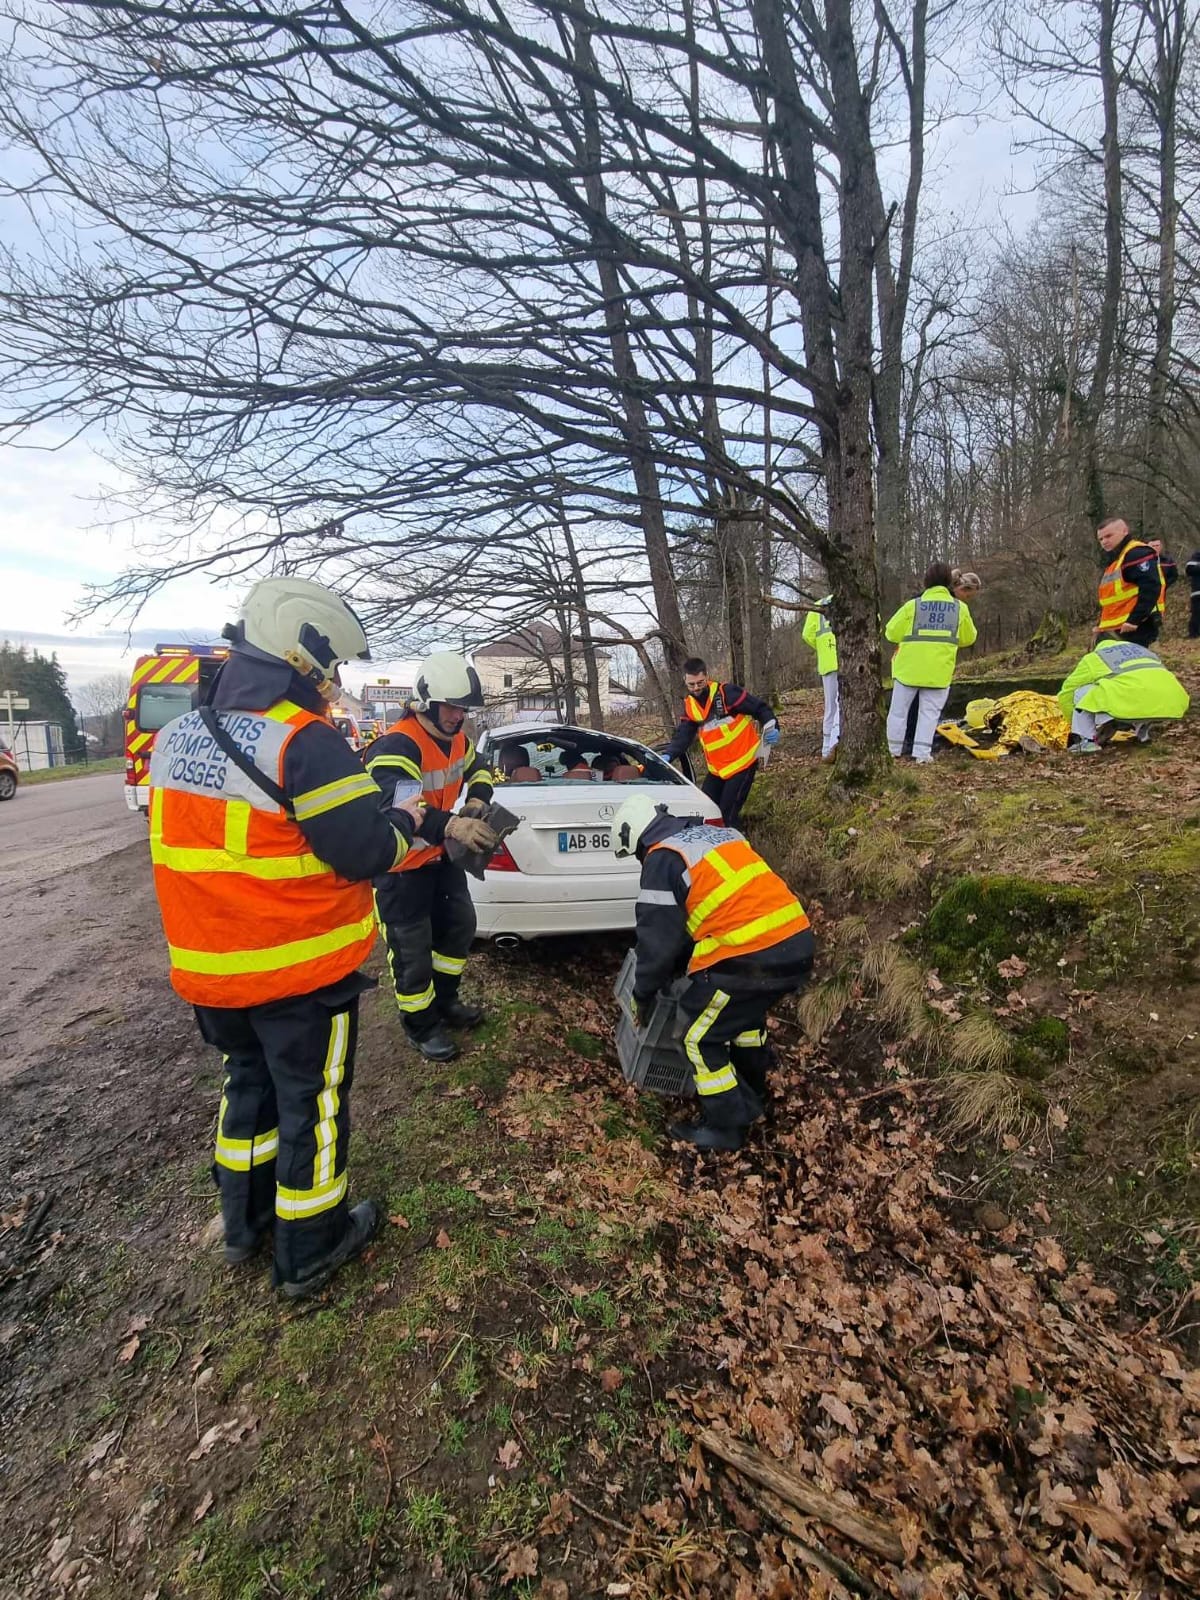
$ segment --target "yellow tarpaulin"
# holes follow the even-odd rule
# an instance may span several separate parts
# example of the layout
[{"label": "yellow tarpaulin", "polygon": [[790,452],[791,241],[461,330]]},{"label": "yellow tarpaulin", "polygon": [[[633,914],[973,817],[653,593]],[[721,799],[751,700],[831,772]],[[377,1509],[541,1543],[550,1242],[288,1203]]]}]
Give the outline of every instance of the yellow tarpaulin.
[{"label": "yellow tarpaulin", "polygon": [[986,743],[978,742],[958,721],[939,724],[938,733],[949,742],[968,749],[975,758],[993,760],[1019,747],[1029,751],[1066,748],[1069,728],[1054,697],[1028,691],[1017,691],[994,700],[978,699],[968,704],[965,720],[971,730],[995,736]]}]

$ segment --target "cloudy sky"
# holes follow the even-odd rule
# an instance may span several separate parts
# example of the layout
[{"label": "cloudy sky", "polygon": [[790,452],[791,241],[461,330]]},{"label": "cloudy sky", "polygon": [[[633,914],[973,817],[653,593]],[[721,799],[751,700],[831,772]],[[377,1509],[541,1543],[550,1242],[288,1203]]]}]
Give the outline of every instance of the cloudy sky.
[{"label": "cloudy sky", "polygon": [[[132,624],[100,611],[79,619],[88,583],[105,583],[138,560],[138,542],[151,530],[131,524],[113,527],[98,499],[105,489],[120,489],[119,475],[82,440],[51,449],[52,436],[34,438],[34,448],[0,445],[0,637],[57,653],[73,690],[108,671],[128,671],[135,657],[156,641],[213,641],[234,611],[246,582],[182,578],[154,597]],[[928,207],[981,239],[1008,229],[1020,232],[1032,222],[1036,209],[1034,160],[1020,148],[1020,127],[992,97],[973,91],[971,115],[958,114],[931,134],[924,191]],[[405,678],[410,662],[380,662],[368,674]],[[361,679],[351,671],[347,680],[356,688]]]},{"label": "cloudy sky", "polygon": [[[136,657],[160,642],[217,642],[224,623],[234,616],[247,582],[191,577],[175,581],[154,597],[132,624],[101,611],[81,619],[76,616],[85,603],[87,585],[105,583],[137,561],[138,541],[151,530],[132,522],[109,526],[112,514],[98,501],[105,490],[120,486],[117,474],[82,441],[55,448],[0,447],[0,638],[58,655],[73,691],[107,672],[129,672]],[[366,676],[404,676],[410,662],[378,662],[362,675],[352,668],[345,676],[355,690]]]}]

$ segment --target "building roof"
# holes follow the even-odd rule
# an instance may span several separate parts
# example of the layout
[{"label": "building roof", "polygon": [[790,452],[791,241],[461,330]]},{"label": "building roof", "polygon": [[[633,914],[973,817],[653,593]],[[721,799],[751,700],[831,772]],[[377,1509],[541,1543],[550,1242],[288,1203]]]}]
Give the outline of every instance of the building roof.
[{"label": "building roof", "polygon": [[[557,628],[542,622],[533,622],[494,642],[472,651],[475,659],[492,659],[526,657],[542,661],[547,657],[561,657],[563,649],[563,637]],[[582,652],[584,646],[581,640],[575,638],[571,640],[572,652]],[[607,655],[607,651],[597,650],[597,656]]]}]

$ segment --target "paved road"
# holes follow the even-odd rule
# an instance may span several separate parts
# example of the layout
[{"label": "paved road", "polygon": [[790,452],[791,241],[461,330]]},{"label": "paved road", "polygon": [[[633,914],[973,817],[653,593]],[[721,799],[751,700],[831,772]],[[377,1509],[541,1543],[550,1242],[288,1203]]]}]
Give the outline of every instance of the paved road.
[{"label": "paved road", "polygon": [[144,1008],[139,995],[147,984],[163,985],[166,957],[154,905],[145,821],[125,808],[122,773],[112,773],[17,789],[16,798],[0,805],[0,1085],[39,1059],[52,1058],[65,1041],[78,1038],[80,1029],[118,1026],[123,1018]]},{"label": "paved road", "polygon": [[15,798],[0,805],[0,890],[9,892],[88,864],[145,837],[146,823],[126,808],[123,795],[124,775],[117,772],[18,788]]}]

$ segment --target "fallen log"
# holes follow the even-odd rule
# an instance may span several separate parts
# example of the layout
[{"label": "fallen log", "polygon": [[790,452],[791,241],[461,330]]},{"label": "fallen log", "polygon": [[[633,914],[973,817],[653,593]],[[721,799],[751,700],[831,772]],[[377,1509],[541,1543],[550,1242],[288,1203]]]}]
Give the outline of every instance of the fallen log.
[{"label": "fallen log", "polygon": [[799,1512],[770,1492],[744,1482],[740,1487],[745,1498],[764,1516],[776,1524],[798,1548],[799,1557],[805,1564],[831,1578],[843,1593],[848,1590],[868,1600],[885,1600],[883,1593],[873,1582],[828,1548],[813,1534],[810,1524]]},{"label": "fallen log", "polygon": [[860,1547],[893,1564],[902,1564],[905,1558],[900,1537],[892,1527],[881,1519],[850,1506],[780,1466],[752,1447],[717,1433],[710,1428],[701,1428],[696,1435],[702,1447],[807,1516],[835,1529]]}]

